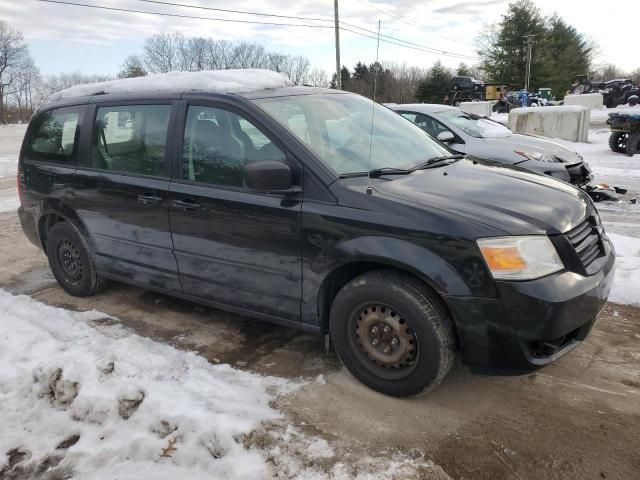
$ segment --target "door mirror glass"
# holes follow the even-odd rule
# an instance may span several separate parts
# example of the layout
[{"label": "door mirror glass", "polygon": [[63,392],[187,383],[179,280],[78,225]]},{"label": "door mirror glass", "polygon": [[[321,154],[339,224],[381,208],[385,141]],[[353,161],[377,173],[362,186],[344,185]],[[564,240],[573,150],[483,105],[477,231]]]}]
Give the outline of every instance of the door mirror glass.
[{"label": "door mirror glass", "polygon": [[245,165],[243,174],[245,187],[252,190],[268,193],[283,193],[292,191],[293,183],[291,168],[285,163],[281,161],[269,160],[254,162]]},{"label": "door mirror glass", "polygon": [[437,138],[440,142],[447,143],[453,143],[455,139],[455,137],[453,133],[449,131],[442,131],[444,132],[440,132],[437,136]]}]

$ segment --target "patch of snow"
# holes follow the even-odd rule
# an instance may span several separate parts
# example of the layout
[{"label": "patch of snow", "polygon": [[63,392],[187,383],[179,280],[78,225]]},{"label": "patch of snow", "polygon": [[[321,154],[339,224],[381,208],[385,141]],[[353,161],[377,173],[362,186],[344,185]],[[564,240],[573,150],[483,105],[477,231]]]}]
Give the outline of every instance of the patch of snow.
[{"label": "patch of snow", "polygon": [[113,93],[170,92],[202,91],[214,93],[243,93],[291,86],[292,82],[283,74],[269,70],[259,69],[231,69],[194,72],[172,72],[141,77],[121,79],[95,83],[78,85],[58,92],[49,97],[49,101],[71,98]]},{"label": "patch of snow", "polygon": [[619,114],[630,115],[635,118],[640,117],[640,104],[636,105],[637,106],[621,105],[615,109],[611,109],[607,112],[610,114]]},{"label": "patch of snow", "polygon": [[586,108],[582,106],[576,105],[564,105],[560,106],[556,106],[534,107],[525,107],[513,108],[510,112],[516,112],[516,114],[524,114],[543,111],[546,112],[581,112],[586,110]]},{"label": "patch of snow", "polygon": [[498,122],[485,119],[479,119],[476,123],[477,128],[479,129],[483,138],[504,138],[512,136],[513,132],[509,129]]},{"label": "patch of snow", "polygon": [[640,306],[640,239],[613,233],[608,234],[614,245],[616,252],[616,274],[609,300],[618,303]]},{"label": "patch of snow", "polygon": [[[3,328],[0,333],[0,401],[3,411],[0,421],[0,455],[16,448],[25,453],[22,469],[36,468],[44,462],[53,462],[59,472],[73,472],[75,477],[84,479],[139,478],[142,471],[149,479],[182,478],[199,479],[264,478],[268,470],[265,458],[258,452],[246,449],[236,438],[249,432],[263,420],[275,419],[281,415],[268,405],[276,393],[287,381],[236,370],[227,365],[211,365],[202,357],[133,334],[126,336],[106,336],[88,324],[104,321],[107,316],[98,312],[79,313],[44,305],[26,296],[13,296],[0,289],[0,316]],[[0,472],[7,459],[0,457]]]},{"label": "patch of snow", "polygon": [[508,113],[492,113],[491,117],[491,120],[495,121],[501,124],[506,126],[508,123]]}]

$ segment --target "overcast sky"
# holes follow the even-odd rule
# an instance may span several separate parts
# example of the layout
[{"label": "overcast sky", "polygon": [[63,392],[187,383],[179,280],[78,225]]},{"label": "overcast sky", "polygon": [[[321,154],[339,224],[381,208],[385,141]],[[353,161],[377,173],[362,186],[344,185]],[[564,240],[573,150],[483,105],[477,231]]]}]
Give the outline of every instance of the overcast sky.
[{"label": "overcast sky", "polygon": [[[170,2],[281,15],[312,17],[328,20],[305,21],[251,16],[162,5],[138,0],[68,0],[72,2],[212,18],[312,24],[330,28],[311,28],[272,26],[159,16],[136,13],[109,11],[58,4],[43,3],[36,0],[0,0],[0,17],[24,33],[37,66],[46,74],[77,70],[89,73],[116,73],[126,55],[140,52],[145,38],[157,32],[181,32],[186,35],[198,35],[230,40],[243,40],[261,43],[268,49],[291,54],[304,54],[317,66],[330,72],[335,68],[334,33],[332,28],[333,0],[165,0]],[[476,52],[474,40],[485,24],[498,22],[509,1],[499,0],[340,0],[341,21],[375,31],[378,20],[382,20],[382,33],[455,55],[474,56]],[[640,66],[634,33],[638,16],[621,14],[620,9],[594,7],[586,0],[535,0],[545,15],[555,12],[599,44],[600,53],[596,61],[615,64],[629,71]],[[426,67],[439,58],[448,66],[456,66],[459,62],[474,63],[473,59],[432,54],[382,42],[379,59]],[[376,54],[376,40],[341,31],[342,63],[351,67],[358,60],[373,62]]]}]

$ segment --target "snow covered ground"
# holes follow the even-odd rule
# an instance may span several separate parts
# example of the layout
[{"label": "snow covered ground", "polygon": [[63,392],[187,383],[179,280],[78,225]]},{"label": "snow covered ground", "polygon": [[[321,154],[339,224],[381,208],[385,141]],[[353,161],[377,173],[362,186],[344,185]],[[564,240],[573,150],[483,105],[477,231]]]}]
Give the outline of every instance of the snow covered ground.
[{"label": "snow covered ground", "polygon": [[24,468],[34,472],[45,462],[62,472],[69,471],[80,478],[139,478],[141,471],[153,478],[262,478],[266,476],[266,461],[258,452],[245,449],[238,437],[253,430],[262,421],[280,416],[268,403],[287,382],[235,370],[227,365],[211,365],[204,358],[131,334],[104,314],[93,311],[78,313],[44,305],[26,296],[13,296],[0,289],[0,345],[0,403],[3,407],[0,453],[15,450],[15,455],[29,457]]},{"label": "snow covered ground", "polygon": [[17,158],[24,134],[26,130],[26,125],[4,125],[0,127],[0,212],[15,210],[18,206],[18,202],[16,186]]},{"label": "snow covered ground", "polygon": [[210,479],[233,480],[277,478],[333,479],[342,480],[450,478],[431,462],[398,454],[390,458],[361,455],[349,461],[338,455],[325,439],[303,433],[270,404],[277,396],[291,393],[302,383],[233,369],[230,365],[209,363],[205,358],[132,333],[116,319],[96,311],[75,312],[46,305],[24,295],[14,296],[0,289],[0,404],[3,410],[0,422],[0,478],[17,479],[45,478],[118,479]]}]

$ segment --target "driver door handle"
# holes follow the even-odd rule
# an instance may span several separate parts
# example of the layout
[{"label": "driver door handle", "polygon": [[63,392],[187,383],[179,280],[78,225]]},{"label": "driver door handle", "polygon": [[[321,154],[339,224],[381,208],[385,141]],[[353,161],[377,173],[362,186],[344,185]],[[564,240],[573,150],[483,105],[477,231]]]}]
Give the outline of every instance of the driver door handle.
[{"label": "driver door handle", "polygon": [[158,196],[154,196],[153,194],[149,193],[143,193],[145,194],[141,194],[137,197],[140,202],[147,205],[152,204],[158,203],[163,200],[163,198]]},{"label": "driver door handle", "polygon": [[186,199],[179,200],[175,200],[173,201],[173,205],[179,208],[182,208],[188,211],[192,211],[201,208],[201,204],[200,206],[194,199],[190,198],[184,198]]}]

